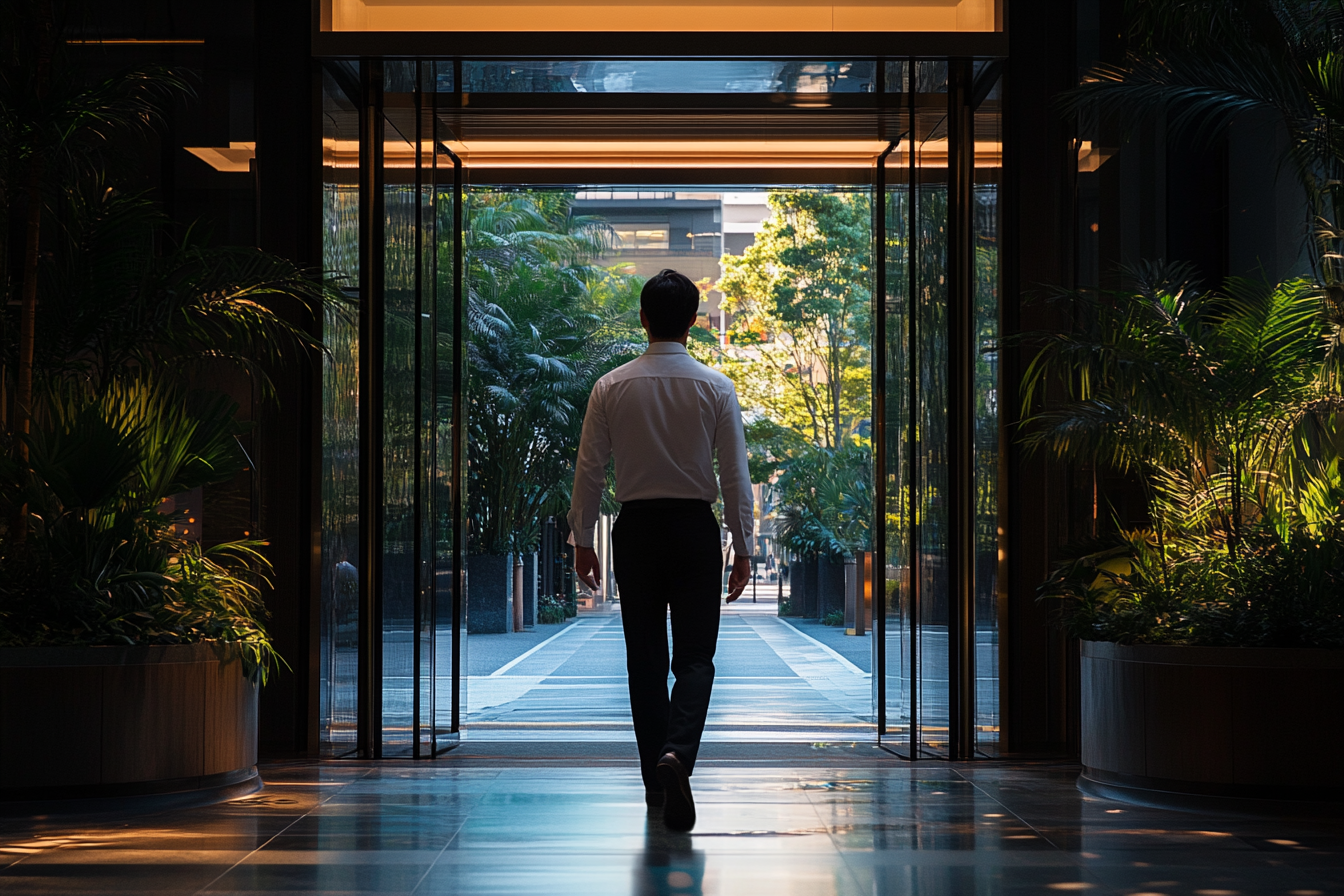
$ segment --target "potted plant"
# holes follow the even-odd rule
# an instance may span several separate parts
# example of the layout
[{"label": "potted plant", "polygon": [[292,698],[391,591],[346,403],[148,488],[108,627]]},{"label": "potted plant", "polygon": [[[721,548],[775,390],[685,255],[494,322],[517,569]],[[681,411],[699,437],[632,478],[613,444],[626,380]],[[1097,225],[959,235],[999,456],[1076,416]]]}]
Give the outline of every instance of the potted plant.
[{"label": "potted plant", "polygon": [[1063,100],[1065,110],[1121,130],[1152,121],[1169,125],[1168,139],[1204,144],[1223,136],[1228,125],[1284,136],[1266,142],[1268,168],[1297,174],[1310,216],[1312,277],[1274,285],[1231,279],[1216,293],[1198,290],[1189,272],[1151,266],[1131,276],[1132,288],[1109,296],[1074,296],[1079,332],[1050,336],[1026,382],[1028,399],[1050,382],[1070,385],[1068,400],[1035,417],[1030,441],[1059,455],[1130,470],[1147,490],[1151,528],[1118,536],[1061,567],[1041,591],[1060,600],[1065,625],[1082,639],[1083,788],[1153,800],[1344,798],[1344,777],[1319,747],[1341,734],[1344,586],[1341,576],[1341,422],[1340,339],[1344,329],[1344,232],[1339,222],[1344,176],[1336,61],[1343,34],[1338,4],[1153,0],[1127,5],[1127,55],[1119,64],[1097,64]]},{"label": "potted plant", "polygon": [[[196,229],[175,227],[146,196],[119,188],[116,153],[153,124],[164,104],[189,92],[182,78],[164,70],[133,71],[98,80],[62,58],[50,10],[34,7],[30,46],[35,57],[5,70],[3,84],[3,257],[24,259],[3,278],[3,425],[0,449],[0,801],[156,794],[229,796],[255,788],[257,689],[279,661],[266,630],[262,590],[270,569],[258,534],[221,544],[201,537],[199,490],[231,480],[249,465],[237,437],[248,429],[235,402],[213,385],[231,368],[269,388],[267,369],[286,355],[318,347],[303,329],[271,309],[277,300],[308,315],[333,293],[288,262],[256,250],[215,247]],[[167,499],[195,492],[187,509]]]},{"label": "potted plant", "polygon": [[1078,324],[1073,332],[1047,334],[1024,380],[1027,403],[1050,383],[1068,384],[1067,396],[1027,417],[1024,441],[1065,460],[1107,465],[1138,477],[1146,492],[1151,525],[1094,544],[1058,568],[1041,589],[1042,597],[1057,602],[1064,627],[1082,641],[1082,787],[1093,793],[1180,804],[1227,798],[1278,800],[1341,798],[1344,773],[1322,747],[1344,732],[1344,454],[1343,309],[1321,287],[1301,278],[1274,285],[1234,278],[1217,290],[1201,290],[1186,270],[1151,266],[1130,272],[1129,291],[1068,294]]}]

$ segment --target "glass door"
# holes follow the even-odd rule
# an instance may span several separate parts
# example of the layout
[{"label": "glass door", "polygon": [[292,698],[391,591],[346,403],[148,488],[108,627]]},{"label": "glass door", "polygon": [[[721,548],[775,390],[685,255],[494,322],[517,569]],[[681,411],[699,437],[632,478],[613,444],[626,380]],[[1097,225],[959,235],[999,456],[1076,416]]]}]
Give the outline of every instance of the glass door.
[{"label": "glass door", "polygon": [[456,345],[460,318],[460,165],[437,139],[435,110],[440,92],[452,89],[452,63],[377,61],[329,64],[324,71],[324,255],[328,276],[339,277],[351,302],[328,312],[324,322],[329,350],[323,369],[323,602],[320,634],[322,665],[320,724],[323,755],[426,758],[457,744],[456,672],[460,651],[460,434],[458,426],[461,367]]},{"label": "glass door", "polygon": [[998,136],[998,66],[968,60],[911,60],[887,63],[888,91],[901,94],[909,126],[879,163],[879,316],[885,347],[874,375],[881,391],[881,525],[878,534],[883,565],[879,738],[902,755],[963,759],[995,750],[998,742],[999,474],[998,367],[993,345],[998,333],[998,188],[1001,148]]}]

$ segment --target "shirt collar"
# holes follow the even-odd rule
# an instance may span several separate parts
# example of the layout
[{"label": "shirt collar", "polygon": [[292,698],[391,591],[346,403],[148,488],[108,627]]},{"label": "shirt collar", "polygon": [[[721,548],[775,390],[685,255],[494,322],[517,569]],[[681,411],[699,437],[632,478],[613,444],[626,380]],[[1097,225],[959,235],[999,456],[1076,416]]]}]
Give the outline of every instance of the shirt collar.
[{"label": "shirt collar", "polygon": [[646,350],[645,354],[657,354],[661,355],[680,354],[685,355],[689,353],[686,347],[677,342],[658,342],[649,344]]}]

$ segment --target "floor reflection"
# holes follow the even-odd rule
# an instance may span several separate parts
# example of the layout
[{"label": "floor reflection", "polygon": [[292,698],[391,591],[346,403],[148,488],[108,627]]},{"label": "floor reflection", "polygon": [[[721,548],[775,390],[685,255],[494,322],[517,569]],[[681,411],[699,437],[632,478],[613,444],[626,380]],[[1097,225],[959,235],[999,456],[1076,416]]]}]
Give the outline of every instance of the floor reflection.
[{"label": "floor reflection", "polygon": [[703,896],[706,861],[705,851],[694,849],[692,835],[670,831],[664,827],[655,809],[646,821],[645,844],[634,871],[633,896]]},{"label": "floor reflection", "polygon": [[1086,798],[1073,787],[1078,769],[1057,764],[907,764],[874,751],[818,749],[814,754],[832,760],[848,756],[852,767],[829,767],[796,744],[789,760],[779,745],[744,747],[698,765],[694,781],[699,822],[692,834],[670,833],[647,807],[635,766],[587,744],[550,744],[544,758],[494,759],[466,753],[436,763],[298,763],[264,767],[267,789],[252,797],[208,808],[132,816],[0,819],[0,895],[153,892],[157,894],[409,894],[581,896],[1007,896],[1077,892],[1123,896],[1314,896],[1344,893],[1344,819],[1268,820],[1157,810]]}]

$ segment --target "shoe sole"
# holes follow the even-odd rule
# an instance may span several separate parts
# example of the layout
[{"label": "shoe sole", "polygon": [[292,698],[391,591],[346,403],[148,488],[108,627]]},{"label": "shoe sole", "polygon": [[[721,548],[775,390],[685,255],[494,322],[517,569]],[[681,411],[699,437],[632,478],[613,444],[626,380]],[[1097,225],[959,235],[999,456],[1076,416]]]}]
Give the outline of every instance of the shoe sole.
[{"label": "shoe sole", "polygon": [[664,813],[664,823],[671,830],[682,832],[692,830],[696,820],[696,813],[687,778],[671,765],[658,765],[657,776],[664,789],[665,798]]}]

